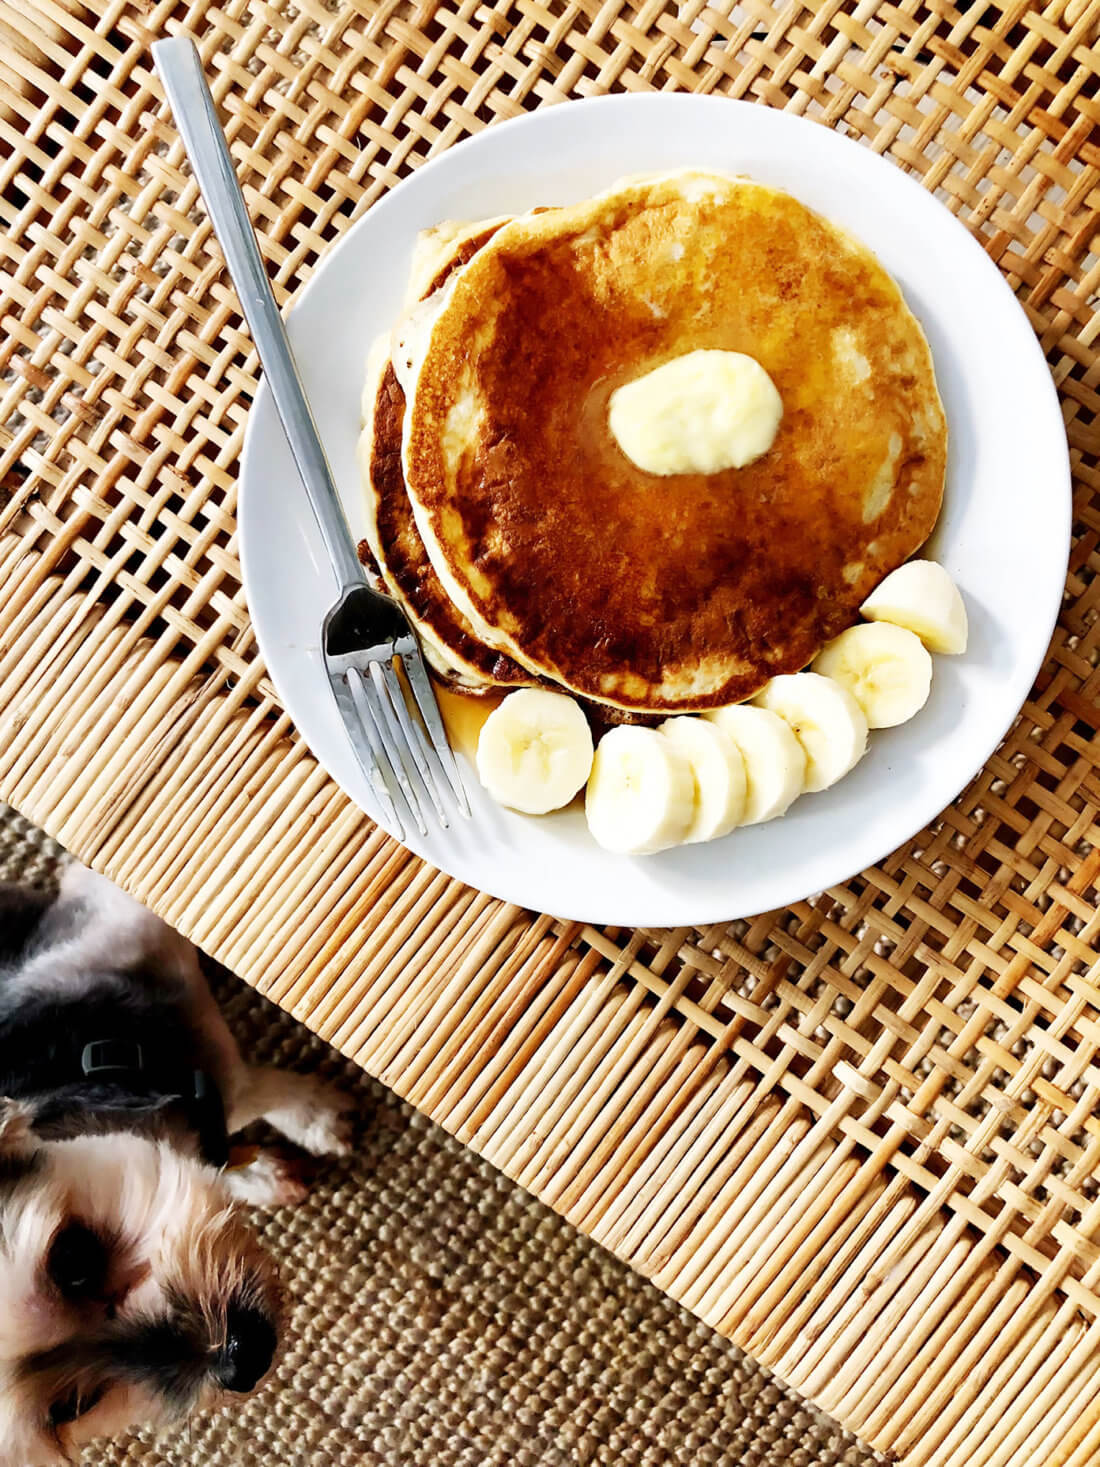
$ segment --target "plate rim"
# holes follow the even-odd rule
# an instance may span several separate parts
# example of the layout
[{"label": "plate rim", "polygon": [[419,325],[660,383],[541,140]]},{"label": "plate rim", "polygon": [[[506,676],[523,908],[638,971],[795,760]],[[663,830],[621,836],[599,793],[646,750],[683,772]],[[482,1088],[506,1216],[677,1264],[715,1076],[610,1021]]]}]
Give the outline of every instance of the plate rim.
[{"label": "plate rim", "polygon": [[[1057,537],[1065,546],[1066,569],[1072,545],[1072,487],[1071,466],[1058,393],[1040,342],[1011,286],[979,241],[953,212],[900,165],[821,122],[755,102],[710,94],[649,92],[645,93],[617,93],[542,106],[517,117],[492,123],[427,160],[386,192],[321,257],[286,317],[290,331],[296,317],[305,312],[333,262],[352,244],[356,234],[395,208],[407,187],[446,170],[456,159],[507,130],[511,135],[525,128],[544,126],[567,107],[571,112],[634,108],[658,110],[736,109],[741,114],[767,112],[769,123],[796,133],[815,126],[830,139],[828,146],[845,145],[860,156],[859,167],[886,170],[922,201],[920,207],[935,206],[950,225],[952,249],[968,250],[991,281],[996,280],[1008,311],[1018,314],[1026,328],[1025,345],[1047,386],[1042,411],[1058,421],[1062,448],[1057,475],[1057,496],[1052,493],[1045,512],[1058,512],[1061,523]],[[647,926],[697,926],[733,920],[764,910],[781,910],[798,904],[831,887],[844,884],[903,847],[953,803],[987,764],[1013,727],[1046,660],[1063,601],[1065,574],[1041,622],[1044,635],[1037,658],[1029,658],[1013,680],[1013,715],[991,741],[982,740],[984,752],[946,800],[925,811],[920,820],[882,852],[831,878],[826,884],[816,883],[771,905],[739,913],[703,906],[691,917],[662,915],[659,923],[640,915],[578,910],[551,915],[598,925]],[[450,877],[487,894],[536,912],[545,909],[531,906],[529,894],[514,889],[508,880],[489,886],[449,869],[449,863],[419,852],[413,842],[400,840],[373,811],[366,810],[356,795],[317,752],[298,721],[284,685],[269,656],[267,636],[252,612],[254,576],[247,524],[253,494],[247,487],[257,476],[249,470],[258,452],[258,425],[263,412],[274,415],[267,378],[261,373],[245,426],[237,486],[237,526],[242,588],[260,654],[283,710],[323,771],[373,823],[422,861]],[[615,897],[620,908],[630,904],[626,899]],[[652,898],[643,893],[640,899],[650,905]],[[518,867],[525,872],[530,869],[526,862]],[[303,495],[303,509],[310,514]],[[679,893],[670,900],[681,902]],[[515,885],[525,885],[522,876]]]}]

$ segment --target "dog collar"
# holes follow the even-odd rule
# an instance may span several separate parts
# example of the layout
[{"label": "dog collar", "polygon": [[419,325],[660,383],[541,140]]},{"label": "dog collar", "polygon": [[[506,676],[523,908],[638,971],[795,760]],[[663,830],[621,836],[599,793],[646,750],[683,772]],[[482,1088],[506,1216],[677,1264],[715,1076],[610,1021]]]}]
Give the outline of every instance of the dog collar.
[{"label": "dog collar", "polygon": [[174,1065],[163,1056],[147,1055],[145,1047],[138,1041],[124,1038],[110,1038],[88,1042],[82,1050],[80,1064],[83,1077],[102,1083],[133,1088],[136,1100],[144,1092],[161,1104],[179,1103],[197,1136],[203,1158],[216,1167],[224,1165],[228,1157],[228,1138],[223,1104],[219,1091],[207,1071]]}]

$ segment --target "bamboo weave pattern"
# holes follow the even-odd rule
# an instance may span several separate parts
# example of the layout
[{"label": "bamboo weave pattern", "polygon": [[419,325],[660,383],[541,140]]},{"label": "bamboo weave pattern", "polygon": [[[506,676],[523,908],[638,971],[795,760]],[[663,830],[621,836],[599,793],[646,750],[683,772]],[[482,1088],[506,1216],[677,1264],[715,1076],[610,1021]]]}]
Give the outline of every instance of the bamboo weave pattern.
[{"label": "bamboo weave pattern", "polygon": [[[1100,989],[1097,552],[1100,535],[1100,254],[1100,0],[782,4],[638,0],[193,0],[0,0],[0,796],[135,892],[216,956],[878,1447],[917,1467],[1080,1467],[1100,1461]],[[566,925],[484,898],[427,868],[375,831],[323,775],[288,725],[259,662],[240,583],[235,533],[235,476],[257,365],[147,56],[148,41],[182,27],[198,37],[277,290],[289,302],[330,243],[408,170],[479,127],[534,107],[605,91],[685,88],[749,98],[840,128],[915,175],[975,232],[1027,309],[1060,389],[1075,478],[1074,544],[1062,617],[1041,677],[1010,738],[951,810],[881,866],[796,908],[704,930],[633,932]]]}]

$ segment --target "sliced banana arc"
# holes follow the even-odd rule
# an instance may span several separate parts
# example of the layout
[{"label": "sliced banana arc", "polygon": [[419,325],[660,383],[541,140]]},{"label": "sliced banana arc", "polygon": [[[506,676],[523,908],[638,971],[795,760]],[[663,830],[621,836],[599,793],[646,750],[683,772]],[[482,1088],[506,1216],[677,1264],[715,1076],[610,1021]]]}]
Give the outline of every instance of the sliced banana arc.
[{"label": "sliced banana arc", "polygon": [[486,720],[477,745],[477,769],[482,783],[496,801],[528,814],[542,814],[566,806],[587,782],[585,809],[590,831],[601,847],[620,854],[650,854],[676,845],[718,839],[736,828],[781,817],[801,792],[826,790],[850,771],[866,752],[869,729],[894,727],[915,715],[928,699],[932,676],[931,652],[963,653],[968,641],[967,613],[961,595],[946,571],[935,562],[915,559],[888,575],[861,607],[866,622],[848,629],[822,649],[810,671],[774,677],[751,702],[667,720],[657,729],[626,725],[609,730],[594,750],[586,716],[573,698],[540,688],[512,692]]},{"label": "sliced banana arc", "polygon": [[688,761],[694,784],[693,819],[682,839],[684,843],[704,842],[726,835],[741,822],[745,805],[747,784],[744,760],[737,746],[717,724],[696,717],[682,716],[669,719],[659,726],[659,733],[673,743]]},{"label": "sliced banana arc", "polygon": [[948,573],[936,561],[914,560],[906,563],[885,577],[862,605],[861,614],[870,621],[889,623],[913,632],[930,652],[957,654],[965,652],[968,640],[968,617],[961,594]]},{"label": "sliced banana arc", "polygon": [[742,755],[746,777],[746,801],[741,823],[747,825],[764,822],[783,815],[804,787],[806,764],[805,753],[788,724],[774,712],[761,707],[740,704],[709,711],[702,715],[729,736]]},{"label": "sliced banana arc", "polygon": [[569,696],[539,689],[521,689],[510,693],[486,719],[479,736],[476,761],[479,778],[491,796],[500,803],[527,814],[543,814],[566,806],[586,783],[593,763],[593,743],[589,725],[578,703]]},{"label": "sliced banana arc", "polygon": [[695,818],[695,781],[688,758],[673,739],[665,737],[656,729],[625,725],[608,730],[597,746],[587,789],[585,808],[590,832],[601,847],[620,854],[650,854],[683,842]]},{"label": "sliced banana arc", "polygon": [[918,636],[910,630],[883,621],[866,623],[849,628],[825,647],[813,664],[814,670],[846,687],[862,709],[871,729],[898,726],[915,715],[928,699],[932,676],[932,659]]},{"label": "sliced banana arc", "polygon": [[824,791],[850,771],[866,752],[868,737],[867,719],[857,701],[847,689],[831,679],[811,671],[774,677],[754,700],[757,705],[776,714],[790,726],[806,757],[804,789],[809,792]]}]

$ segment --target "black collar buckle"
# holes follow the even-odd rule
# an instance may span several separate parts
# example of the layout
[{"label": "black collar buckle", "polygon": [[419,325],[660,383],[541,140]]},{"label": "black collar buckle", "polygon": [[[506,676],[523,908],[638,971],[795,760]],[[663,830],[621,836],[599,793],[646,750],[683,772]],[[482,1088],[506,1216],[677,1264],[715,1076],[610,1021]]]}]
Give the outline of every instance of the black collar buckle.
[{"label": "black collar buckle", "polygon": [[84,1046],[80,1059],[82,1076],[126,1088],[132,1086],[136,1097],[148,1092],[148,1105],[161,1105],[166,1102],[181,1103],[190,1124],[198,1135],[203,1156],[214,1165],[223,1165],[228,1152],[222,1096],[210,1076],[203,1070],[177,1067],[169,1061],[159,1062],[161,1058],[154,1049],[148,1066],[143,1046],[136,1040],[117,1038],[92,1041]]},{"label": "black collar buckle", "polygon": [[84,1048],[81,1055],[81,1068],[85,1077],[110,1073],[144,1071],[145,1065],[142,1046],[134,1040],[115,1040],[90,1041]]}]

